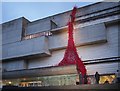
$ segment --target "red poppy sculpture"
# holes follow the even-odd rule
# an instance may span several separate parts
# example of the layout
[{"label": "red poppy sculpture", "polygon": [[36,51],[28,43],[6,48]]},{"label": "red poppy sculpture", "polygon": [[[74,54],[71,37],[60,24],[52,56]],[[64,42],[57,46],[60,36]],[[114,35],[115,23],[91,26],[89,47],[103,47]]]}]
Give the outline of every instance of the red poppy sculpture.
[{"label": "red poppy sculpture", "polygon": [[60,63],[57,65],[59,66],[74,65],[78,66],[77,67],[77,70],[79,74],[81,73],[84,78],[84,75],[86,75],[86,69],[82,61],[78,55],[74,41],[73,36],[73,32],[74,28],[73,30],[73,24],[75,20],[75,16],[77,11],[77,7],[74,7],[71,13],[69,22],[68,23],[68,36],[69,34],[68,39],[68,45],[65,52],[64,57]]}]

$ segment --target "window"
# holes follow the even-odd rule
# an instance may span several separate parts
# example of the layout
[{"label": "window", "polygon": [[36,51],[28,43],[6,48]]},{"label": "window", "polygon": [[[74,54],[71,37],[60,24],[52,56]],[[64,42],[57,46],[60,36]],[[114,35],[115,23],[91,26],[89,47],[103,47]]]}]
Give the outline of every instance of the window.
[{"label": "window", "polygon": [[26,39],[24,40],[35,38],[43,36],[51,36],[53,34],[49,31],[44,31],[46,32],[42,32],[29,35],[26,36],[22,39]]}]

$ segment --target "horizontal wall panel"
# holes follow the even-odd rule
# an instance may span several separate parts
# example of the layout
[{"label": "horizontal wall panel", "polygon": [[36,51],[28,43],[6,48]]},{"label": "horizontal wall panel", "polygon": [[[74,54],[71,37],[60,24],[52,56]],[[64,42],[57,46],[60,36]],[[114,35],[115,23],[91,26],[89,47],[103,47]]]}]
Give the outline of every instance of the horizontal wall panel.
[{"label": "horizontal wall panel", "polygon": [[2,34],[2,44],[12,43],[18,41],[22,40],[21,39],[22,31],[22,22],[23,18],[18,18],[20,19],[17,19],[13,21],[8,22],[4,24],[3,23]]},{"label": "horizontal wall panel", "polygon": [[33,22],[29,24],[28,25],[26,28],[26,35],[34,34],[40,32],[46,31],[50,30],[51,26],[50,19],[48,18],[44,19],[41,19],[43,20]]},{"label": "horizontal wall panel", "polygon": [[33,69],[23,70],[15,71],[7,72],[3,72],[3,73],[2,76],[3,74],[3,79],[7,79],[18,78],[31,77],[48,76],[59,75],[72,74],[76,74],[77,73],[76,66],[74,65],[70,65],[72,66],[66,66],[58,67],[60,66],[55,67],[51,67],[41,68]]},{"label": "horizontal wall panel", "polygon": [[[76,29],[75,31],[74,29],[74,36],[75,44],[79,46],[80,45],[94,44],[97,43],[105,42],[107,41],[106,34],[106,29],[104,23],[99,23],[101,24],[97,24],[84,27]],[[65,31],[62,31],[62,28],[60,33],[60,30],[59,33],[55,33],[52,30],[53,34],[53,35],[49,37],[49,49],[53,50],[58,49],[65,48],[67,46],[68,38],[68,31],[67,33],[66,29],[67,28],[63,29]],[[57,32],[57,30],[55,31]]]},{"label": "horizontal wall panel", "polygon": [[107,40],[106,35],[106,29],[104,23],[99,23],[101,24],[97,24],[84,27],[76,29],[75,32],[74,36],[76,45],[81,45],[92,44],[100,42],[99,43],[101,42],[99,41],[104,42]]},{"label": "horizontal wall panel", "polygon": [[34,38],[35,39],[26,40],[19,42],[17,42],[9,44],[3,46],[3,51],[2,49],[3,57],[2,55],[3,59],[5,59],[19,57],[27,56],[31,55],[42,54],[50,55],[48,48],[48,41],[47,37],[43,36],[42,37]]},{"label": "horizontal wall panel", "polygon": [[2,65],[2,69],[5,73],[5,71],[9,71],[18,70],[25,69],[25,65],[26,65],[24,60],[16,60],[14,61],[8,61],[3,63]]},{"label": "horizontal wall panel", "polygon": [[118,62],[114,62],[116,63],[108,63],[94,64],[86,65],[87,73],[89,75],[94,75],[96,71],[97,72],[101,74],[113,73],[111,74],[113,74],[114,72],[115,74],[118,69]]}]

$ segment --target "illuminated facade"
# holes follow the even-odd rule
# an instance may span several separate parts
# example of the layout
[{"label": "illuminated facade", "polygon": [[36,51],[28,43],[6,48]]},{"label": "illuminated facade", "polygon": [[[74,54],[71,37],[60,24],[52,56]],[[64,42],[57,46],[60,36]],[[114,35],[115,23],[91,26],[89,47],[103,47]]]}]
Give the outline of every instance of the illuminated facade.
[{"label": "illuminated facade", "polygon": [[[66,12],[51,16],[46,18],[31,22],[28,20],[22,17],[2,24],[3,28],[2,33],[2,67],[3,85],[10,84],[21,86],[37,86],[70,85],[75,85],[77,80],[78,80],[78,76],[76,70],[76,66],[74,65],[63,67],[57,67],[58,64],[62,59],[64,55],[65,49],[67,45],[67,28],[66,24],[67,24],[71,10]],[[120,20],[119,9],[120,5],[116,2],[101,2],[82,7],[79,8],[77,12],[75,23],[74,37],[77,48],[78,53],[81,58],[87,69],[87,73],[89,82],[90,85],[95,83],[94,79],[94,75],[97,70],[101,76],[100,83],[104,83],[105,80],[108,79],[110,84],[115,77],[115,73],[120,67],[120,57],[118,49],[120,48],[118,44],[118,39],[119,39],[118,35],[119,29],[118,21]]]}]

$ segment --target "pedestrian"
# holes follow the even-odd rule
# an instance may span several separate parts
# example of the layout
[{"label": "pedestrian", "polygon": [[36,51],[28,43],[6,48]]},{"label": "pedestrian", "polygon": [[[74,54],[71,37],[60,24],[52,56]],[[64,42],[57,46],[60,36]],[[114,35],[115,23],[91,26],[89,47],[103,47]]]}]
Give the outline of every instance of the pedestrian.
[{"label": "pedestrian", "polygon": [[116,78],[116,83],[120,83],[120,73],[118,69],[116,73],[115,72]]},{"label": "pedestrian", "polygon": [[87,76],[85,73],[84,78],[84,84],[87,84],[88,83]]},{"label": "pedestrian", "polygon": [[76,85],[79,85],[79,82],[76,82]]},{"label": "pedestrian", "polygon": [[100,76],[98,72],[95,73],[96,84],[99,84]]}]

